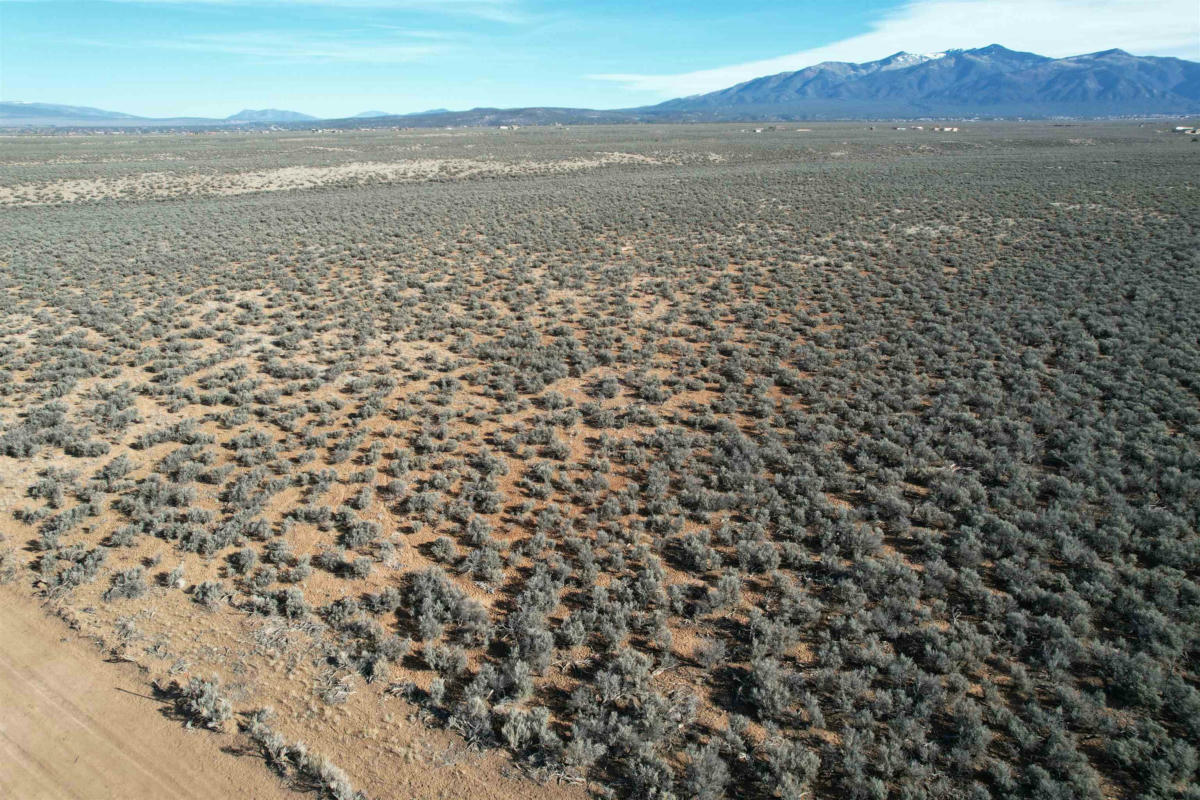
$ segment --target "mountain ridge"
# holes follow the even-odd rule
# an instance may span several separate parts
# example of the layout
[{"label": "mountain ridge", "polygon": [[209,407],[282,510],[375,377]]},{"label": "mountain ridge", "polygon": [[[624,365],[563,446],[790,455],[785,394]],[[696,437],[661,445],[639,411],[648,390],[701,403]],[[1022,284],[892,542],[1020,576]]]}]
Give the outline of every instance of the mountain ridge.
[{"label": "mountain ridge", "polygon": [[371,111],[344,118],[323,119],[280,109],[246,109],[223,119],[185,117],[165,119],[141,117],[89,107],[36,103],[0,102],[0,126],[125,127],[207,127],[268,125],[303,126],[316,122],[332,128],[400,126],[409,127],[727,121],[950,118],[1024,118],[1182,115],[1200,113],[1200,63],[1172,57],[1136,56],[1117,48],[1060,58],[1013,50],[994,44],[985,47],[921,54],[900,51],[868,63],[826,61],[798,70],[762,76],[721,89],[641,107],[605,110],[551,107],[499,108],[481,107],[455,112],[440,109],[404,114]]},{"label": "mountain ridge", "polygon": [[233,122],[291,122],[314,121],[320,118],[298,112],[278,109],[244,109],[224,119],[228,121]]},{"label": "mountain ridge", "polygon": [[669,100],[645,109],[658,112],[729,113],[729,109],[773,109],[781,114],[844,115],[850,118],[870,114],[884,116],[973,115],[1006,116],[1103,116],[1117,114],[1185,113],[1200,110],[1200,64],[1170,57],[1140,57],[1115,49],[1057,59],[989,44],[985,48],[948,50],[933,57],[900,52],[873,62],[824,62],[799,70],[762,76],[718,91]]}]

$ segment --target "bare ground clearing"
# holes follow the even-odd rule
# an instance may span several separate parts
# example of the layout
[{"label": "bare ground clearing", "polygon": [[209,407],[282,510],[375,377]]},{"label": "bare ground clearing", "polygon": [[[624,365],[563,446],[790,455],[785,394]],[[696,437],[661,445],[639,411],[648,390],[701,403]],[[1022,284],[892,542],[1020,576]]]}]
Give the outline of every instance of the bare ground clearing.
[{"label": "bare ground clearing", "polygon": [[235,736],[187,730],[161,713],[162,703],[149,695],[145,680],[131,664],[99,663],[95,650],[72,634],[61,621],[51,618],[14,588],[1,587],[0,598],[4,611],[0,616],[0,778],[0,797],[45,800],[52,798],[124,798],[250,798],[272,800],[303,797],[287,789],[255,759],[233,755],[223,750],[235,743]]}]

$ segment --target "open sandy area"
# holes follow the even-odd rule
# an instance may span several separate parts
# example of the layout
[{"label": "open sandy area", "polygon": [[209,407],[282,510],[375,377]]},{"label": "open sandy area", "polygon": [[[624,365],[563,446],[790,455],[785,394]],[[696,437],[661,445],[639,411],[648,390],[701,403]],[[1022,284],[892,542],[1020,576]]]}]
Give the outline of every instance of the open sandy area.
[{"label": "open sandy area", "polygon": [[168,707],[150,695],[145,681],[132,664],[101,662],[95,649],[11,587],[0,587],[0,704],[0,797],[26,800],[168,798],[188,799],[243,798],[274,800],[303,797],[287,789],[256,759],[224,752],[236,744],[235,735],[190,731],[161,712]]}]

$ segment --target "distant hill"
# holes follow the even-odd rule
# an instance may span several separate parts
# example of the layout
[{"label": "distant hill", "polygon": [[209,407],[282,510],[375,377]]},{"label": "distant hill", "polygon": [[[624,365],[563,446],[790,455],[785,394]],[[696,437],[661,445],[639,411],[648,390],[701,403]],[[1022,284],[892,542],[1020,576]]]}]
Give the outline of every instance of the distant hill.
[{"label": "distant hill", "polygon": [[63,127],[86,128],[115,127],[200,127],[226,124],[221,120],[195,117],[167,118],[147,118],[120,112],[89,107],[30,102],[4,101],[0,103],[0,127]]},{"label": "distant hill", "polygon": [[318,118],[298,112],[278,109],[264,109],[258,110],[245,109],[229,116],[225,121],[234,122],[266,123],[271,122],[300,122],[317,120]]},{"label": "distant hill", "polygon": [[5,101],[0,103],[0,120],[35,118],[54,119],[138,119],[133,115],[89,107],[30,102]]},{"label": "distant hill", "polygon": [[[345,119],[321,120],[322,126],[337,128],[600,124],[651,122],[949,117],[1024,118],[1177,115],[1200,113],[1200,63],[1175,58],[1135,56],[1117,49],[1059,59],[994,46],[927,54],[898,53],[869,63],[825,62],[796,71],[761,77],[720,90],[639,108],[609,110],[539,107],[505,109],[484,107],[461,111],[433,110],[406,114],[366,111]],[[224,119],[191,118],[151,119],[93,108],[36,103],[4,102],[0,104],[0,126],[124,127],[202,127],[276,125],[301,127],[318,119],[298,112],[274,109],[244,110]]]},{"label": "distant hill", "polygon": [[1200,64],[1175,58],[1137,57],[1118,49],[1058,59],[992,46],[925,55],[900,52],[877,61],[864,63],[826,62],[800,70],[762,77],[715,92],[673,100],[641,110],[652,114],[715,117],[853,118],[857,117],[953,115],[958,116],[1096,116],[1186,113],[1200,110]]},{"label": "distant hill", "polygon": [[187,117],[161,118],[146,117],[91,107],[30,102],[0,101],[0,126],[69,127],[128,127],[132,128],[153,127],[218,127],[235,125],[281,124],[311,122],[318,118],[296,112],[276,109],[244,110],[225,118]]},{"label": "distant hill", "polygon": [[321,125],[332,128],[381,127],[401,126],[406,127],[464,127],[528,126],[561,124],[617,124],[651,120],[648,116],[627,110],[599,110],[571,108],[530,107],[509,109],[493,108],[478,108],[462,111],[432,111],[365,119],[355,117],[337,120],[324,120]]}]

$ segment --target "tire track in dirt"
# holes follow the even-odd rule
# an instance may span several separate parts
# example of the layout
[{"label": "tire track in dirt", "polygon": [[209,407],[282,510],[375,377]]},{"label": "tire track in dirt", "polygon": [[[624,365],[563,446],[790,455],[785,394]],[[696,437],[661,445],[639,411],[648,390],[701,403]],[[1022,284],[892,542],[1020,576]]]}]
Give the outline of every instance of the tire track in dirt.
[{"label": "tire track in dirt", "polygon": [[146,696],[144,682],[133,666],[101,662],[99,654],[82,642],[71,638],[60,621],[49,618],[30,601],[9,587],[0,588],[0,797],[27,800],[136,800],[141,798],[195,800],[230,797],[287,800],[301,796],[286,790],[261,762],[224,753],[221,748],[233,744],[233,736],[190,731],[160,713],[161,703]]}]

